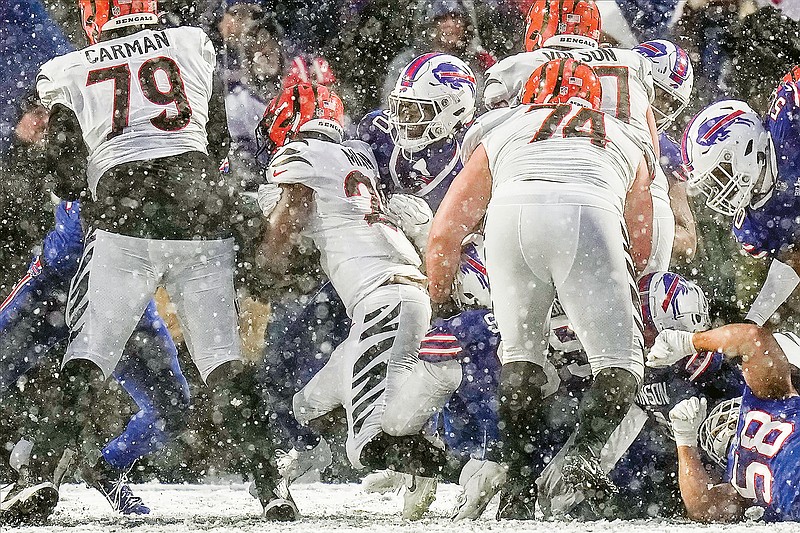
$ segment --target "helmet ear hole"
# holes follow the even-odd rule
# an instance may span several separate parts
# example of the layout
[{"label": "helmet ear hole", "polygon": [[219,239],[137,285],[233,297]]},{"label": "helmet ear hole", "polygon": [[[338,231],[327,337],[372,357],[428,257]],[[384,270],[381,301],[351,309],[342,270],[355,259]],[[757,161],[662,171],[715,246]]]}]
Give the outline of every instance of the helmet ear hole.
[{"label": "helmet ear hole", "polygon": [[754,141],[751,138],[748,143],[745,149],[744,154],[746,156],[750,154],[753,150]]}]

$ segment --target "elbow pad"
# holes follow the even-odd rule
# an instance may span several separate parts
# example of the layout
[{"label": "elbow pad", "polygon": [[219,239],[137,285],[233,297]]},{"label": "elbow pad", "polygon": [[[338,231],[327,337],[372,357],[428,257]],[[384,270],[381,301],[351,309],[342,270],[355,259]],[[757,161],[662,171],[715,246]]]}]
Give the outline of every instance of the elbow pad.
[{"label": "elbow pad", "polygon": [[764,325],[777,310],[788,298],[800,282],[800,277],[792,267],[776,259],[770,266],[766,280],[745,318],[760,326]]}]

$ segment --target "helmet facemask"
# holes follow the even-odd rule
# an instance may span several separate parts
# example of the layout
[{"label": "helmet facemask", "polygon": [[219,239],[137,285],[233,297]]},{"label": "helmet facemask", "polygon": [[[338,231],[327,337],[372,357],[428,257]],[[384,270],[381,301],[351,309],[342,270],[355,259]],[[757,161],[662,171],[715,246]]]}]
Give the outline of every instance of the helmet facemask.
[{"label": "helmet facemask", "polygon": [[652,107],[656,122],[657,132],[662,132],[669,128],[677,118],[684,111],[688,104],[688,100],[681,95],[659,81],[654,80],[654,85],[655,95]]},{"label": "helmet facemask", "polygon": [[722,467],[727,465],[728,451],[736,433],[741,405],[741,397],[737,397],[719,403],[709,414],[700,426],[698,433],[699,444],[709,457]]},{"label": "helmet facemask", "polygon": [[733,216],[750,203],[755,187],[759,184],[759,193],[766,193],[771,185],[772,179],[770,165],[768,161],[771,141],[767,140],[765,150],[756,150],[756,144],[760,139],[750,139],[744,149],[742,160],[739,160],[734,152],[727,148],[720,151],[716,160],[707,172],[698,176],[692,175],[689,179],[688,184],[691,190],[698,191],[704,194],[707,198],[706,204],[710,209],[727,216]]},{"label": "helmet facemask", "polygon": [[394,142],[402,149],[411,152],[419,151],[434,142],[449,136],[460,121],[451,127],[444,123],[442,113],[458,99],[446,96],[433,100],[425,100],[415,99],[400,95],[392,94],[389,97],[389,112],[390,134]]}]

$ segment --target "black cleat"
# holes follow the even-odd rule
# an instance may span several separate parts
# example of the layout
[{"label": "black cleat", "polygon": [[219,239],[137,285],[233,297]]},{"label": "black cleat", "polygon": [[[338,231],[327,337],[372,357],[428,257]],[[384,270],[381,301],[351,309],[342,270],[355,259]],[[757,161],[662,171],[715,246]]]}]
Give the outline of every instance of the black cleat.
[{"label": "black cleat", "polygon": [[512,483],[508,483],[501,489],[499,506],[496,515],[497,520],[535,520],[535,506],[537,498],[537,488],[534,482],[533,486],[515,487],[511,487]]},{"label": "black cleat", "polygon": [[58,491],[52,482],[43,482],[35,485],[18,485],[8,493],[0,505],[0,525],[20,526],[31,525],[44,525],[58,503],[59,496]]},{"label": "black cleat", "polygon": [[260,500],[264,508],[264,518],[271,521],[278,521],[285,522],[297,520],[300,516],[298,509],[289,491],[288,484],[285,479],[281,479],[274,488],[262,487],[257,488]]},{"label": "black cleat", "polygon": [[562,474],[564,482],[578,492],[582,493],[587,503],[598,516],[604,518],[608,517],[614,500],[614,496],[618,493],[618,489],[601,467],[599,459],[588,449],[579,450],[574,449],[565,456]]}]

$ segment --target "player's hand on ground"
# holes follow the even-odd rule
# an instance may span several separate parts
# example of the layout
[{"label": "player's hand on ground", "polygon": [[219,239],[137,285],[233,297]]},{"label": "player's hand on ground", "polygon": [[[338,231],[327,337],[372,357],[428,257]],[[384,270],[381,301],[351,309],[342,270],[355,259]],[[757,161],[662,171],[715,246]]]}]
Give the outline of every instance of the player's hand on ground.
[{"label": "player's hand on ground", "polygon": [[389,199],[386,206],[386,210],[387,214],[394,218],[401,229],[410,240],[422,251],[427,243],[427,239],[433,218],[433,213],[426,201],[419,197],[413,195],[403,194],[394,194]]},{"label": "player's hand on ground", "polygon": [[259,185],[258,192],[257,203],[264,217],[269,217],[279,202],[282,194],[282,190],[278,185],[271,183]]},{"label": "player's hand on ground", "polygon": [[696,352],[695,348],[692,342],[693,333],[689,332],[665,329],[657,336],[654,344],[647,356],[647,366],[652,367],[663,367],[670,366],[687,356]]},{"label": "player's hand on ground", "polygon": [[697,442],[699,427],[705,419],[707,415],[707,402],[706,398],[693,397],[680,401],[669,413],[669,417],[677,446],[696,446]]}]

